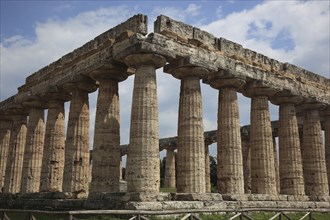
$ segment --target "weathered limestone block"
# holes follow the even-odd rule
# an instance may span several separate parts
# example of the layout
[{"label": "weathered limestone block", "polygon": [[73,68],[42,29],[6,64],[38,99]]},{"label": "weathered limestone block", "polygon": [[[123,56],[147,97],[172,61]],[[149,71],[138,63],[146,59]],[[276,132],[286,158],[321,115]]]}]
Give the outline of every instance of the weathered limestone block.
[{"label": "weathered limestone block", "polygon": [[303,127],[303,169],[305,184],[305,191],[306,195],[311,196],[320,196],[329,194],[328,181],[326,166],[325,155],[325,151],[322,139],[322,132],[320,122],[319,110],[320,106],[314,103],[315,104],[305,104],[303,107],[304,116]]},{"label": "weathered limestone block", "polygon": [[44,145],[43,159],[41,173],[40,192],[62,192],[62,187],[64,167],[65,151],[65,118],[64,101],[70,98],[68,94],[63,92],[51,93],[47,95],[49,101],[48,104],[48,110],[46,126]]},{"label": "weathered limestone block", "polygon": [[3,192],[8,193],[14,194],[20,191],[22,172],[23,164],[23,160],[24,154],[27,129],[26,125],[27,123],[27,119],[26,115],[16,114],[18,115],[12,115],[13,125],[10,140],[10,144],[8,154],[6,170],[5,180]]},{"label": "weathered limestone block", "polygon": [[126,57],[125,61],[128,66],[136,69],[134,83],[131,117],[130,138],[130,143],[128,148],[126,174],[128,192],[151,192],[158,193],[160,185],[159,164],[159,147],[158,124],[158,104],[156,78],[156,69],[165,65],[166,61],[163,57],[156,54],[133,54]]},{"label": "weathered limestone block", "polygon": [[305,195],[302,163],[301,156],[299,135],[298,124],[296,114],[296,110],[295,105],[300,103],[302,99],[296,96],[282,95],[280,94],[272,99],[272,103],[280,105],[279,112],[279,162],[280,184],[280,193],[290,195]]},{"label": "weathered limestone block", "polygon": [[[171,73],[174,77],[181,79],[179,110],[178,133],[178,137],[177,168],[178,172],[177,181],[177,192],[182,193],[205,193],[205,154],[204,131],[203,125],[202,102],[200,83],[200,78],[203,78],[207,74],[207,70],[201,67],[187,66],[179,66],[172,69],[166,69],[166,71]],[[168,67],[172,68],[170,64]]]},{"label": "weathered limestone block", "polygon": [[271,96],[275,91],[263,85],[262,81],[257,81],[248,86],[245,91],[245,95],[252,98],[251,102],[250,129],[250,138],[251,160],[251,194],[264,194],[277,195],[276,181],[275,166],[274,156],[273,141],[268,102],[268,96]]},{"label": "weathered limestone block", "polygon": [[222,194],[244,194],[244,188],[243,163],[239,114],[237,95],[237,90],[242,88],[245,83],[244,79],[238,78],[224,78],[222,75],[223,70],[219,73],[215,73],[211,78],[211,86],[219,90],[218,109],[218,127],[217,136],[218,152],[217,156],[218,162],[218,174],[217,172],[218,179],[217,183],[219,192]]},{"label": "weathered limestone block", "polygon": [[2,190],[4,185],[7,162],[8,154],[9,149],[11,132],[12,126],[12,122],[9,118],[4,116],[0,116],[0,188],[2,192]]},{"label": "weathered limestone block", "polygon": [[96,88],[91,81],[85,82],[78,82],[67,85],[67,89],[72,91],[72,96],[71,100],[67,132],[67,136],[65,144],[65,163],[63,181],[63,192],[71,192],[73,196],[79,198],[88,196],[88,188],[90,171],[89,162],[89,113],[89,107],[88,92],[94,91]]},{"label": "weathered limestone block", "polygon": [[172,188],[176,188],[176,173],[175,162],[175,158],[174,149],[169,148],[167,149],[166,158],[165,176],[165,187]]},{"label": "weathered limestone block", "polygon": [[211,183],[210,168],[209,147],[209,143],[205,143],[205,191],[206,193],[210,193],[211,191]]},{"label": "weathered limestone block", "polygon": [[325,136],[325,152],[326,158],[327,172],[328,180],[329,192],[330,190],[330,107],[327,107],[323,114],[324,116],[324,124],[325,130],[324,128]]},{"label": "weathered limestone block", "polygon": [[[29,113],[29,118],[27,128],[27,132],[25,150],[24,155],[22,175],[21,188],[20,192],[24,193],[28,193],[39,192],[40,182],[40,178],[42,162],[44,143],[45,128],[44,117],[44,108],[33,102],[28,104],[30,108]],[[33,106],[32,108],[31,103]]]},{"label": "weathered limestone block", "polygon": [[120,146],[120,116],[119,105],[118,82],[124,80],[128,77],[127,72],[127,66],[112,66],[103,70],[93,72],[91,75],[94,79],[99,81],[99,87],[96,113],[94,134],[93,157],[92,164],[93,166],[92,173],[91,192],[119,192],[120,168],[121,157]]}]

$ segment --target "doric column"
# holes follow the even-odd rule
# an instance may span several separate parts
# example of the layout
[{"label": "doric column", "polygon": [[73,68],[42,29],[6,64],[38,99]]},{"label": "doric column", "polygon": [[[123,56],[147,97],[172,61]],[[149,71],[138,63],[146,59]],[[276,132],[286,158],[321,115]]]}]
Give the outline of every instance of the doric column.
[{"label": "doric column", "polygon": [[247,137],[242,137],[242,148],[243,166],[244,185],[244,193],[246,194],[250,194],[251,192],[251,160],[250,143],[248,135]]},{"label": "doric column", "polygon": [[70,95],[66,93],[55,88],[56,91],[49,92],[46,96],[48,101],[48,111],[47,118],[45,135],[43,156],[41,173],[40,192],[61,192],[62,190],[63,175],[64,169],[65,143],[65,117],[64,102],[70,99]]},{"label": "doric column", "polygon": [[316,103],[312,103],[310,104],[305,104],[302,106],[304,115],[303,128],[303,166],[305,186],[305,191],[306,195],[313,196],[320,196],[329,195],[328,181],[327,176],[326,164],[325,157],[325,151],[322,138],[322,133],[320,121],[319,111],[320,105]]},{"label": "doric column", "polygon": [[88,93],[96,90],[96,88],[92,81],[85,79],[81,79],[81,81],[66,84],[65,88],[69,91],[71,91],[72,96],[70,106],[67,130],[67,136],[65,144],[65,163],[63,181],[63,192],[72,192],[72,197],[77,198],[86,197],[88,194],[88,187],[90,171],[89,148],[89,104]]},{"label": "doric column", "polygon": [[165,187],[170,188],[176,188],[176,177],[175,162],[175,158],[174,149],[172,148],[167,148],[165,170]]},{"label": "doric column", "polygon": [[279,105],[279,126],[278,130],[279,140],[279,165],[280,187],[280,194],[297,195],[304,195],[305,193],[302,165],[300,145],[298,125],[296,114],[296,110],[295,105],[303,101],[301,97],[290,95],[284,95],[280,93],[271,99],[273,104]]},{"label": "doric column", "polygon": [[126,66],[112,65],[110,64],[103,69],[92,72],[90,76],[99,82],[99,88],[98,93],[96,113],[94,135],[93,156],[92,167],[93,165],[92,173],[91,192],[119,192],[120,168],[121,153],[120,150],[120,113],[119,106],[118,83],[124,80],[128,77]]},{"label": "doric column", "polygon": [[325,148],[326,164],[327,168],[328,184],[329,192],[330,190],[330,106],[328,106],[323,113],[324,118],[324,122],[325,144]]},{"label": "doric column", "polygon": [[8,152],[9,150],[10,138],[12,126],[12,122],[8,116],[1,115],[0,118],[0,192],[4,191],[3,190],[4,183],[5,179],[5,175],[7,163]]},{"label": "doric column", "polygon": [[27,129],[26,125],[27,123],[27,116],[19,111],[17,114],[12,114],[13,125],[10,140],[7,162],[5,179],[4,188],[4,193],[9,193],[14,194],[19,192],[20,190],[22,173],[23,163],[24,150],[25,146]]},{"label": "doric column", "polygon": [[276,193],[279,194],[280,192],[280,178],[279,163],[278,152],[277,148],[276,137],[273,136],[273,142],[274,158],[275,171],[276,185]]},{"label": "doric column", "polygon": [[158,104],[156,78],[156,69],[165,65],[166,61],[164,57],[156,54],[133,54],[126,57],[125,61],[128,66],[136,69],[134,83],[131,117],[130,138],[130,143],[128,149],[126,172],[127,188],[127,192],[153,192],[158,193],[160,185],[159,148],[158,121]]},{"label": "doric column", "polygon": [[270,118],[268,100],[268,96],[272,95],[274,91],[266,86],[262,81],[254,81],[246,88],[245,93],[246,96],[251,97],[250,134],[251,163],[251,194],[262,194],[277,195],[276,183],[275,166],[274,158],[273,139]]},{"label": "doric column", "polygon": [[241,78],[230,76],[230,72],[223,70],[214,73],[209,77],[210,85],[219,90],[218,109],[218,119],[217,142],[218,147],[217,156],[218,163],[217,184],[219,193],[224,194],[244,194],[244,187],[243,164],[241,139],[240,124],[238,104],[237,95],[237,91],[241,89],[245,84],[245,80]]},{"label": "doric column", "polygon": [[44,110],[45,106],[44,102],[35,99],[24,102],[24,106],[29,110],[29,117],[27,127],[27,132],[24,155],[22,175],[21,189],[20,192],[23,193],[30,193],[39,192],[40,182],[40,178],[42,162],[44,143],[45,128],[44,117]]},{"label": "doric column", "polygon": [[178,134],[177,169],[178,173],[177,178],[177,192],[182,193],[205,193],[205,151],[202,106],[202,98],[200,84],[200,79],[204,77],[208,71],[204,68],[201,67],[170,64],[164,67],[165,72],[169,72],[176,78],[181,79],[178,127]]},{"label": "doric column", "polygon": [[206,193],[210,193],[211,191],[211,185],[210,170],[210,166],[209,149],[209,144],[210,146],[209,142],[205,141],[205,191]]}]

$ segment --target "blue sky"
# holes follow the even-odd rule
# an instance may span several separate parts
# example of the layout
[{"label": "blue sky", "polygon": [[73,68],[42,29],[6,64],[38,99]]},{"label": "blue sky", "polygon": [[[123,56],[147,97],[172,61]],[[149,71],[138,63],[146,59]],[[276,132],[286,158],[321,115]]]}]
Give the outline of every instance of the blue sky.
[{"label": "blue sky", "polygon": [[[148,15],[149,32],[153,32],[153,22],[159,14],[163,14],[207,31],[218,37],[223,37],[237,42],[248,48],[284,62],[289,62],[312,71],[325,77],[329,78],[330,1],[323,0],[319,1],[240,1],[236,0],[212,1],[203,0],[199,1],[5,1],[1,0],[1,44],[0,101],[16,93],[19,86],[23,84],[27,76],[38,70],[85,43],[99,34],[124,21],[134,14],[141,13]],[[159,69],[157,82],[159,99],[159,125],[161,137],[175,136],[177,128],[177,116],[179,92],[179,81],[167,74],[163,74]],[[121,130],[121,143],[128,143],[131,101],[133,80],[133,76],[120,84]],[[217,129],[217,92],[206,85],[202,85],[203,99],[204,123],[205,130]],[[250,100],[239,94],[241,124],[249,124],[249,118]],[[91,134],[93,133],[96,100],[97,92],[90,95],[91,127]],[[278,107],[271,105],[271,116],[274,121],[278,118]],[[69,102],[65,104],[68,112]],[[93,135],[91,135],[91,146],[92,146]]]}]

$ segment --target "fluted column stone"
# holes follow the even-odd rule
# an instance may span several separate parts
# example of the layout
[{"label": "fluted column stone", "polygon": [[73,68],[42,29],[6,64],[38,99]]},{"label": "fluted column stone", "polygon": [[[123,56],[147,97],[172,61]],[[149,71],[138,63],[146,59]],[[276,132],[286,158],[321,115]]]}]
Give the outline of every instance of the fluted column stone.
[{"label": "fluted column stone", "polygon": [[8,116],[0,116],[0,192],[4,191],[3,190],[4,183],[5,179],[5,175],[7,163],[8,153],[9,149],[11,132],[12,126],[12,122]]},{"label": "fluted column stone", "polygon": [[93,151],[91,192],[119,192],[120,170],[121,153],[120,150],[120,114],[119,105],[118,82],[125,80],[128,76],[126,66],[110,65],[107,68],[95,71],[91,73],[91,77],[99,82],[99,86],[95,122]]},{"label": "fluted column stone", "polygon": [[4,188],[4,193],[9,193],[14,194],[20,192],[23,163],[23,160],[25,147],[27,128],[26,126],[27,122],[27,116],[21,113],[17,113],[12,115],[13,125],[10,140],[7,162],[5,179]]},{"label": "fluted column stone", "polygon": [[236,78],[228,77],[228,71],[220,71],[215,73],[211,77],[210,86],[219,90],[218,105],[218,118],[217,143],[218,147],[217,156],[218,163],[217,178],[218,191],[222,194],[234,194],[238,195],[244,193],[244,184],[243,165],[242,150],[239,113],[237,95],[237,91],[241,89],[245,85],[245,80],[241,78]]},{"label": "fluted column stone", "polygon": [[175,162],[175,158],[174,149],[173,148],[169,148],[167,149],[166,158],[165,176],[165,187],[170,188],[176,188],[176,175]]},{"label": "fluted column stone", "polygon": [[322,196],[329,195],[328,181],[326,165],[325,156],[325,151],[322,138],[322,133],[320,121],[319,109],[321,106],[315,103],[311,104],[305,104],[302,106],[304,114],[303,129],[303,166],[305,186],[305,191],[306,195],[311,196]]},{"label": "fluted column stone", "polygon": [[246,96],[251,97],[250,133],[251,164],[251,194],[264,194],[277,195],[276,182],[275,165],[273,143],[273,140],[268,101],[268,96],[273,95],[275,91],[269,88],[260,81],[255,81],[246,88],[245,93]]},{"label": "fluted column stone", "polygon": [[203,67],[179,65],[170,70],[170,64],[168,69],[164,68],[165,72],[169,72],[176,78],[181,79],[179,108],[178,131],[178,138],[177,145],[178,143],[177,158],[177,192],[182,193],[206,193],[205,184],[205,153],[204,132],[202,106],[202,98],[200,84],[200,79],[204,77],[208,71]]},{"label": "fluted column stone", "polygon": [[44,144],[45,129],[44,116],[44,110],[43,103],[36,101],[32,101],[25,104],[24,105],[31,110],[29,110],[29,118],[27,126],[27,132],[23,165],[22,175],[21,190],[19,190],[23,193],[30,193],[39,192],[42,161]]},{"label": "fluted column stone", "polygon": [[126,171],[127,191],[139,193],[143,192],[158,193],[160,188],[159,147],[158,120],[158,103],[156,77],[156,69],[165,65],[166,61],[164,57],[156,54],[133,54],[126,57],[125,61],[128,66],[136,69],[135,74],[131,115],[130,142],[128,149]]},{"label": "fluted column stone", "polygon": [[324,118],[324,124],[325,142],[325,148],[326,164],[327,168],[328,184],[329,192],[330,190],[330,106],[329,106],[324,110],[323,114]]},{"label": "fluted column stone", "polygon": [[250,194],[251,192],[251,160],[250,143],[249,138],[244,137],[243,139],[242,137],[242,148],[243,166],[244,185],[244,193],[246,194]]},{"label": "fluted column stone", "polygon": [[86,81],[75,82],[65,85],[66,89],[72,93],[68,122],[67,132],[67,136],[65,144],[65,163],[63,179],[63,192],[71,192],[73,198],[79,198],[88,196],[90,168],[89,151],[89,104],[88,93],[95,90],[96,88],[94,84],[86,79]]},{"label": "fluted column stone", "polygon": [[61,192],[62,188],[65,158],[65,117],[64,102],[70,99],[70,95],[62,91],[58,91],[56,92],[51,92],[47,94],[48,104],[48,110],[46,126],[45,135],[43,156],[41,173],[40,192]]},{"label": "fluted column stone", "polygon": [[274,158],[275,171],[276,187],[276,193],[279,194],[280,192],[280,178],[279,161],[278,150],[276,141],[276,137],[273,136],[273,142]]},{"label": "fluted column stone", "polygon": [[272,99],[272,103],[280,105],[279,110],[279,127],[278,131],[279,139],[279,164],[280,186],[280,193],[290,195],[304,195],[305,193],[303,172],[301,155],[299,135],[298,124],[296,114],[296,109],[295,105],[299,104],[303,100],[297,96],[288,96],[278,95]]},{"label": "fluted column stone", "polygon": [[207,142],[205,142],[205,192],[207,193],[211,193],[211,186],[210,165],[209,147],[209,143]]}]

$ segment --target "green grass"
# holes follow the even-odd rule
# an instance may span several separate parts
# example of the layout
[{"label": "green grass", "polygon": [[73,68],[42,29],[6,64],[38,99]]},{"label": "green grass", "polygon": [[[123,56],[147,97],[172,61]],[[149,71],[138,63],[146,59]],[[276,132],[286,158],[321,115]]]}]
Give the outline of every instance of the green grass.
[{"label": "green grass", "polygon": [[169,193],[175,193],[176,192],[176,188],[160,188],[161,193],[162,192]]}]

